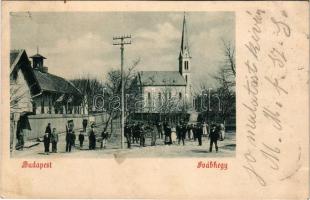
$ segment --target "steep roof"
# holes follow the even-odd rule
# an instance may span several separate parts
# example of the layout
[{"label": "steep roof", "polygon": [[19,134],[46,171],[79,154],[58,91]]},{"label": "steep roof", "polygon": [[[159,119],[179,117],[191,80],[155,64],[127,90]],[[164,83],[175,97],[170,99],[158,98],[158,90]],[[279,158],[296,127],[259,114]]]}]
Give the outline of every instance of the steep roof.
[{"label": "steep roof", "polygon": [[187,28],[185,14],[184,12],[183,24],[182,31],[181,43],[180,52],[179,58],[180,57],[187,53],[190,58],[190,53],[189,49],[188,38]]},{"label": "steep roof", "polygon": [[14,64],[17,59],[18,61],[17,57],[18,59],[21,55],[23,51],[24,50],[11,50],[10,53],[10,69],[13,65],[13,62]]},{"label": "steep roof", "polygon": [[138,73],[141,85],[144,86],[186,86],[186,82],[182,75],[177,71],[142,71]]},{"label": "steep roof", "polygon": [[38,83],[43,91],[48,91],[61,93],[72,94],[76,94],[80,95],[81,93],[71,82],[61,77],[48,73],[44,73],[38,70],[33,70]]},{"label": "steep roof", "polygon": [[37,95],[40,93],[41,89],[39,85],[35,83],[37,83],[37,81],[32,68],[26,52],[24,49],[21,49],[17,50],[11,50],[10,53],[10,78],[14,79],[15,75],[16,73],[17,75],[18,70],[21,70],[30,89],[32,95]]}]

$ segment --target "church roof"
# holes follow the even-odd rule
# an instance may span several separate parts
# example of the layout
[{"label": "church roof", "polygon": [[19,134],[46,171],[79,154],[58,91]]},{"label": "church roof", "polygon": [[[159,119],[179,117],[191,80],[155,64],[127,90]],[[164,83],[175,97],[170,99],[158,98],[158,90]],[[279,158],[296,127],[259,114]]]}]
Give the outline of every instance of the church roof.
[{"label": "church roof", "polygon": [[63,78],[49,73],[45,73],[41,72],[38,70],[33,70],[38,83],[43,91],[48,91],[60,93],[71,94],[81,95],[81,92],[69,81]]},{"label": "church roof", "polygon": [[185,86],[187,85],[185,80],[181,74],[177,71],[141,71],[140,73],[139,71],[139,76],[140,82],[142,86]]}]

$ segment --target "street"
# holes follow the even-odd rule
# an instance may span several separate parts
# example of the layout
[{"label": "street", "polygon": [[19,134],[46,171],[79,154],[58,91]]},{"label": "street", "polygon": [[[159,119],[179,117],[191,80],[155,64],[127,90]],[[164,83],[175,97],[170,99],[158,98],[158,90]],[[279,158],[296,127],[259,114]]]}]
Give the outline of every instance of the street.
[{"label": "street", "polygon": [[[98,141],[96,145],[96,150],[88,150],[88,138],[86,134],[83,148],[80,149],[78,140],[70,153],[65,152],[65,134],[60,134],[58,145],[57,144],[58,152],[56,153],[49,153],[49,155],[44,155],[44,149],[43,142],[36,146],[30,148],[26,148],[22,151],[15,150],[12,154],[12,157],[17,158],[43,158],[50,157],[54,158],[61,157],[76,157],[80,158],[99,157],[105,157],[103,158],[113,157],[116,155],[121,155],[127,157],[137,158],[148,157],[174,158],[181,157],[230,157],[235,156],[235,149],[236,145],[235,136],[235,132],[228,132],[224,141],[218,141],[219,151],[215,153],[215,148],[213,145],[213,152],[209,152],[210,140],[206,137],[202,137],[202,146],[198,146],[198,141],[189,140],[185,139],[185,145],[178,145],[178,143],[170,145],[165,145],[163,139],[156,139],[156,146],[151,146],[151,138],[146,136],[146,147],[140,147],[139,144],[132,144],[131,149],[127,149],[127,142],[124,149],[120,149],[120,131],[117,131],[118,134],[113,134],[112,136],[107,142],[105,149],[100,149],[100,144]],[[103,127],[97,127],[98,132],[99,134]],[[74,133],[78,136],[79,130]],[[50,152],[51,150],[51,144],[50,146]]]}]

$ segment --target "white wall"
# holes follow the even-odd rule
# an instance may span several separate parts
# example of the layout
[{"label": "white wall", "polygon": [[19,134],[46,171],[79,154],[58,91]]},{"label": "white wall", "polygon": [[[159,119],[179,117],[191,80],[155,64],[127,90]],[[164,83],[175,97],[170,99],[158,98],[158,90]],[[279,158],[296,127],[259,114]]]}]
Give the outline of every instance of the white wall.
[{"label": "white wall", "polygon": [[[165,99],[165,95],[167,95],[168,100],[169,98],[169,93],[171,93],[171,98],[175,100],[179,100],[179,93],[183,94],[182,95],[182,99],[181,97],[180,103],[184,103],[185,99],[185,86],[146,86],[142,88],[142,93],[144,100],[145,105],[144,106],[144,112],[148,112],[150,103],[153,108],[152,110],[153,112],[156,111],[159,106],[164,103],[167,103]],[[149,92],[151,96],[151,102],[149,102],[148,95]],[[161,103],[160,105],[159,93],[161,93]]]}]

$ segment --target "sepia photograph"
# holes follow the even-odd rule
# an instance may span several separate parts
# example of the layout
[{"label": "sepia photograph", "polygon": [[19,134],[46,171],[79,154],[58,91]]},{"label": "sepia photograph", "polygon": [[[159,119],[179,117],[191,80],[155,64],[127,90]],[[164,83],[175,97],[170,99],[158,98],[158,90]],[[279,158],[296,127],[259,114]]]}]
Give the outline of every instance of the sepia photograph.
[{"label": "sepia photograph", "polygon": [[10,143],[11,157],[108,157],[117,154],[129,157],[234,157],[236,145],[236,107],[235,84],[236,71],[235,56],[235,12],[82,12],[10,12],[11,35],[10,60]]},{"label": "sepia photograph", "polygon": [[294,1],[73,1],[4,1],[2,5],[1,24],[1,73],[0,198],[129,199],[289,199],[306,199],[309,195],[309,21],[309,2]]}]

